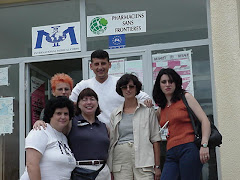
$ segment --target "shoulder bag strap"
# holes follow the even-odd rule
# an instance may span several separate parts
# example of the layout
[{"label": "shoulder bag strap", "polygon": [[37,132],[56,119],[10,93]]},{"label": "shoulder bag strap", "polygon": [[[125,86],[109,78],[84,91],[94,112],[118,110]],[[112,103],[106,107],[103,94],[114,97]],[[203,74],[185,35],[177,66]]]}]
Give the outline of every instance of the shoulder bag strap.
[{"label": "shoulder bag strap", "polygon": [[191,106],[189,106],[184,93],[182,95],[183,104],[184,103],[187,109],[189,116],[191,120],[191,121],[194,131],[195,136],[199,136],[197,132],[197,130],[195,124],[194,118],[197,119],[196,115],[195,114],[190,107]]}]

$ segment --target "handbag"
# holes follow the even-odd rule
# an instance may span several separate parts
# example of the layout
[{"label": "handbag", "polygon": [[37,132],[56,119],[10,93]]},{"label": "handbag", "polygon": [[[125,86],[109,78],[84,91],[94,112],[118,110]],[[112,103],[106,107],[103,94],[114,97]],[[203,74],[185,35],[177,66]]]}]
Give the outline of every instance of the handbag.
[{"label": "handbag", "polygon": [[93,170],[84,168],[76,167],[72,172],[71,176],[71,180],[95,180],[95,179],[98,175],[101,170],[105,167],[105,163],[97,170]]},{"label": "handbag", "polygon": [[[182,96],[183,103],[184,103],[186,107],[194,130],[195,138],[194,142],[199,149],[201,146],[202,134],[201,123],[198,119],[197,117],[188,104],[184,93]],[[215,148],[217,145],[219,148],[222,143],[222,136],[216,127],[213,123],[213,122],[209,120],[210,122],[211,132],[208,143],[208,147],[211,148]]]}]

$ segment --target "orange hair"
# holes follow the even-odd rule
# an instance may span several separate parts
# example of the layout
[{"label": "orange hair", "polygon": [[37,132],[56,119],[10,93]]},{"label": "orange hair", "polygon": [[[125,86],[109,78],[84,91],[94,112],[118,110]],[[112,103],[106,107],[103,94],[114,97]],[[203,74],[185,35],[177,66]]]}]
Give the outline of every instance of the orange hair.
[{"label": "orange hair", "polygon": [[51,79],[51,87],[54,92],[56,88],[56,85],[59,83],[66,83],[70,85],[71,91],[73,88],[73,82],[72,78],[68,75],[64,73],[58,73],[54,75]]}]

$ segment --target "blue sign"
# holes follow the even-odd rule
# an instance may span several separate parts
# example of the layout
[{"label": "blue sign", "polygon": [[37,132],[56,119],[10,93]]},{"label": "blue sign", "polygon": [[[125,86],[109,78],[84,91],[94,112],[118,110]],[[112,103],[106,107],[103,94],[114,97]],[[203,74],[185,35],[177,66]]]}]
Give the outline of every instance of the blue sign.
[{"label": "blue sign", "polygon": [[68,23],[52,25],[35,27],[32,27],[32,54],[33,56],[50,54],[63,53],[80,51],[81,50],[80,41],[80,22],[71,22],[73,23]]},{"label": "blue sign", "polygon": [[124,48],[126,46],[125,41],[125,34],[121,34],[119,35],[110,35],[109,38],[109,49],[122,48]]}]

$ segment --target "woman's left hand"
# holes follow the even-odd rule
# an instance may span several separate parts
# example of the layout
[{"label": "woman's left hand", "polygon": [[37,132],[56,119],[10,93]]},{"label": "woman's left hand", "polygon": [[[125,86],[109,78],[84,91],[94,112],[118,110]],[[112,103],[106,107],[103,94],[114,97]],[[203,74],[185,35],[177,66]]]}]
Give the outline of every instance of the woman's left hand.
[{"label": "woman's left hand", "polygon": [[207,162],[210,158],[209,149],[208,147],[204,148],[205,147],[201,147],[200,150],[200,160],[202,164],[207,163]]},{"label": "woman's left hand", "polygon": [[155,172],[154,180],[159,180],[161,175],[161,170],[158,168],[154,168]]}]

